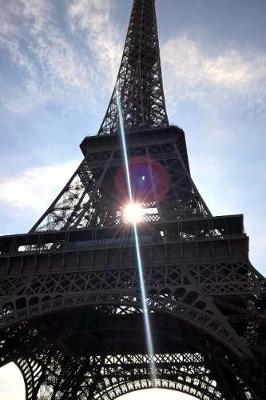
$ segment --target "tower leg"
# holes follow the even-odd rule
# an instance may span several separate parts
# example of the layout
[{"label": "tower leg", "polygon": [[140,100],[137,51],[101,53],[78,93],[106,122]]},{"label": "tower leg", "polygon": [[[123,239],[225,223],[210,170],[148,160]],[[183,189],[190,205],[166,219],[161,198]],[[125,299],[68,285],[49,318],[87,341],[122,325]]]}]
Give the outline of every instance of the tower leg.
[{"label": "tower leg", "polygon": [[19,359],[16,363],[22,374],[24,381],[25,384],[26,400],[37,400],[38,393],[42,382],[44,378],[44,373],[42,365],[30,358],[28,359]]},{"label": "tower leg", "polygon": [[240,377],[237,377],[237,374],[233,371],[228,369],[214,360],[212,365],[214,366],[214,371],[217,377],[217,382],[219,383],[219,387],[225,398],[229,400],[264,400],[259,396],[258,396],[248,387],[244,384]]}]

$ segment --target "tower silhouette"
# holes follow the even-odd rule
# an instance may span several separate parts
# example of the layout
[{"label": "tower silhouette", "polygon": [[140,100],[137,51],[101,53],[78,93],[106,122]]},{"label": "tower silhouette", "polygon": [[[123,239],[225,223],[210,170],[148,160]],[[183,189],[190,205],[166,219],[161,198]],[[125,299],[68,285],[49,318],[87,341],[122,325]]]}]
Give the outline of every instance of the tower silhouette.
[{"label": "tower silhouette", "polygon": [[[2,365],[12,361],[21,369],[25,383],[27,400],[44,399],[88,399],[111,400],[122,394],[143,388],[157,387],[175,389],[205,400],[263,400],[265,396],[266,340],[265,321],[266,291],[265,280],[251,264],[248,257],[248,238],[244,231],[242,214],[213,217],[191,178],[184,132],[179,127],[169,125],[164,98],[154,0],[134,0],[124,51],[114,90],[103,121],[97,135],[85,138],[81,144],[84,159],[58,196],[28,234],[4,236],[0,238],[0,285],[1,301],[0,360]],[[124,219],[124,207],[129,201],[124,150],[122,144],[123,134],[126,138],[129,172],[132,189],[132,198],[142,209],[141,219],[137,227],[142,263],[146,298],[143,303],[140,278],[137,266],[135,232],[133,226]],[[147,351],[144,317],[145,312],[149,315],[154,353]],[[151,372],[152,363],[155,367],[155,377]]]}]

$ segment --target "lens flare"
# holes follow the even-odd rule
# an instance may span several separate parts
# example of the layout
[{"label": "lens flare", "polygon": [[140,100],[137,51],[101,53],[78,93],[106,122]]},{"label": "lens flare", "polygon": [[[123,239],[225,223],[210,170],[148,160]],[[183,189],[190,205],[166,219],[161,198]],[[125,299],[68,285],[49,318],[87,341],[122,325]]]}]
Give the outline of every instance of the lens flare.
[{"label": "lens flare", "polygon": [[[148,156],[135,156],[128,159],[128,167],[130,171],[130,178],[132,195],[134,199],[138,199],[139,202],[143,203],[154,202],[159,203],[167,196],[169,189],[169,178],[167,170],[159,161],[155,160]],[[124,162],[119,168],[115,177],[115,185],[121,199],[125,202],[128,195],[127,165]]]},{"label": "lens flare", "polygon": [[136,224],[142,221],[143,219],[144,211],[140,204],[136,203],[130,203],[124,207],[124,218],[125,222],[133,224]]},{"label": "lens flare", "polygon": [[[150,358],[151,378],[154,386],[156,386],[157,378],[156,372],[155,359],[152,336],[148,309],[147,302],[147,297],[144,276],[140,247],[139,237],[137,227],[137,223],[133,222],[134,237],[135,241],[137,264],[140,283],[141,300],[143,312],[144,323],[146,339],[147,348]],[[133,199],[132,187],[131,183],[129,167],[129,163],[126,142],[126,137],[124,128],[122,112],[118,89],[116,93],[116,98],[117,104],[122,145],[122,146],[124,156],[126,177],[128,194],[131,206],[134,204]]]}]

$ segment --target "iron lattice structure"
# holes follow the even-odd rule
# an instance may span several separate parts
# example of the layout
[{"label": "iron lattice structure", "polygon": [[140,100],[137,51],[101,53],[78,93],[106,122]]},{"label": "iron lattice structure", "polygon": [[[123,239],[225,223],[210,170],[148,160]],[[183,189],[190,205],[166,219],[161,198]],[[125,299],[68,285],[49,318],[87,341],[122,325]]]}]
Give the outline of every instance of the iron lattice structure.
[{"label": "iron lattice structure", "polygon": [[[81,145],[84,158],[77,170],[52,204],[28,234],[4,236],[0,238],[0,337],[0,365],[14,361],[24,376],[27,400],[46,399],[111,400],[122,394],[143,388],[158,387],[183,391],[203,400],[262,400],[266,389],[265,376],[265,348],[266,340],[265,323],[266,289],[265,280],[251,264],[248,257],[248,238],[244,231],[242,215],[212,216],[191,178],[184,134],[180,128],[168,124],[163,92],[154,0],[135,0],[120,69],[114,91],[98,135],[85,138]],[[144,211],[143,220],[138,226],[147,295],[146,300],[151,322],[155,353],[153,361],[156,367],[156,380],[151,379],[150,369],[151,359],[146,347],[139,279],[136,264],[136,254],[132,227],[123,220],[123,206],[128,199],[125,184],[124,159],[120,141],[117,94],[119,94],[125,128],[134,198],[141,203]]]},{"label": "iron lattice structure", "polygon": [[105,116],[98,133],[99,135],[117,133],[119,128],[118,119],[117,98],[116,100],[117,92],[119,92],[124,123],[127,132],[149,128],[168,127],[168,119],[166,111],[163,87],[158,39],[155,8],[154,2],[148,1],[136,1],[133,6],[126,40],[116,84]]}]

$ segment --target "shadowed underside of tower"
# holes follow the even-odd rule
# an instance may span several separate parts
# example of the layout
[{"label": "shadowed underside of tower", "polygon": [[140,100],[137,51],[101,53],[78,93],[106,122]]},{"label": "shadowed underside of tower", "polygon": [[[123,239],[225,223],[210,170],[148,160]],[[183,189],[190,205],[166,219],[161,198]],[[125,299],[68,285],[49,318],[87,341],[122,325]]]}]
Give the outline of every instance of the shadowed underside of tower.
[{"label": "shadowed underside of tower", "polygon": [[[265,280],[250,263],[248,256],[248,238],[244,231],[242,214],[213,217],[193,182],[190,172],[184,132],[176,126],[169,126],[165,105],[160,60],[154,0],[134,0],[124,51],[115,87],[102,124],[97,135],[85,138],[81,144],[84,159],[58,196],[28,234],[4,236],[0,238],[0,366],[12,361],[18,365],[25,380],[27,400],[45,399],[54,400],[86,399],[111,400],[122,394],[143,388],[158,387],[177,390],[205,400],[263,400],[265,391],[265,352],[266,348],[265,315]],[[129,201],[124,152],[120,141],[124,131],[126,136],[128,163],[133,199],[142,210],[138,231],[146,293],[145,303],[149,313],[154,349],[154,355],[147,351],[143,318],[144,310],[140,287],[133,228],[125,219],[124,210]],[[156,378],[151,376],[151,363],[156,367]]]}]

